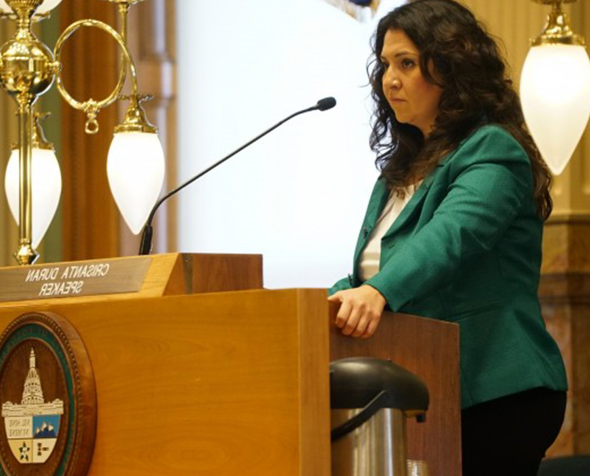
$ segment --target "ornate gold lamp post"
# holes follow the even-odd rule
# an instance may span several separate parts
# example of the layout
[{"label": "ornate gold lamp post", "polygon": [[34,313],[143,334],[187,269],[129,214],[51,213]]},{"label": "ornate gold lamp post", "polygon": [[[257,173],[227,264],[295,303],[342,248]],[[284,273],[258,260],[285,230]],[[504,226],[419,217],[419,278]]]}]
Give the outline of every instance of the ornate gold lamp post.
[{"label": "ornate gold lamp post", "polygon": [[[148,209],[143,220],[158,197],[164,177],[164,159],[162,149],[156,134],[158,130],[147,121],[141,102],[149,97],[138,94],[137,75],[135,65],[126,44],[127,18],[130,6],[143,0],[103,0],[118,5],[121,18],[121,33],[101,21],[89,19],[77,21],[69,26],[60,36],[53,52],[48,47],[38,40],[32,31],[32,22],[45,16],[44,8],[55,7],[60,0],[0,0],[0,10],[5,3],[12,11],[4,11],[3,17],[15,20],[17,27],[14,36],[0,48],[0,82],[5,90],[15,99],[17,105],[19,164],[20,177],[19,192],[19,248],[14,255],[20,265],[32,264],[39,257],[32,245],[32,162],[34,127],[34,114],[33,107],[38,98],[50,88],[55,80],[60,94],[70,106],[85,113],[87,117],[86,134],[96,134],[99,129],[97,118],[100,111],[120,99],[128,99],[130,104],[123,123],[117,127],[109,156],[109,179],[116,202],[129,224],[129,212],[135,221],[142,221],[142,213],[135,211],[132,192],[121,191],[129,180],[132,187],[134,178],[136,187],[138,181],[144,196],[140,197],[143,207]],[[114,90],[106,99],[81,102],[73,98],[67,91],[61,79],[61,53],[63,45],[73,33],[84,27],[101,29],[117,41],[122,51],[121,69],[118,82]],[[131,76],[131,95],[124,98],[120,94],[125,84],[128,70]],[[136,166],[138,160],[145,160],[145,166],[138,170],[140,177],[135,177],[129,172],[130,162]],[[141,157],[133,157],[133,151],[141,151]]]}]

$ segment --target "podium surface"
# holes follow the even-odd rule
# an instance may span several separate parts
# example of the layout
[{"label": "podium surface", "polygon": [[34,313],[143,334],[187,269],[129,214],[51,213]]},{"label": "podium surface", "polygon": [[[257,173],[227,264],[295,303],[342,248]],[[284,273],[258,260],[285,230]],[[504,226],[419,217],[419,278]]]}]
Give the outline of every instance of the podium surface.
[{"label": "podium surface", "polygon": [[[125,294],[0,303],[0,331],[21,315],[29,313],[54,313],[63,317],[78,331],[90,358],[96,389],[97,415],[96,438],[88,475],[230,475],[269,475],[326,476],[330,475],[329,360],[361,354],[391,359],[422,377],[430,387],[432,405],[425,424],[409,424],[409,458],[427,460],[432,475],[455,476],[460,474],[459,396],[458,389],[458,329],[453,325],[406,315],[384,315],[375,339],[361,340],[344,337],[332,326],[335,307],[328,305],[325,290],[296,289],[271,291],[262,289],[260,257],[237,263],[230,258],[204,255],[209,264],[195,263],[200,257],[166,257],[176,277],[165,284],[150,282],[151,297]],[[232,267],[242,267],[246,261],[251,269],[233,274]],[[215,280],[206,275],[208,266],[218,270]],[[187,294],[199,286],[213,292]],[[245,290],[221,291],[225,285]]]}]

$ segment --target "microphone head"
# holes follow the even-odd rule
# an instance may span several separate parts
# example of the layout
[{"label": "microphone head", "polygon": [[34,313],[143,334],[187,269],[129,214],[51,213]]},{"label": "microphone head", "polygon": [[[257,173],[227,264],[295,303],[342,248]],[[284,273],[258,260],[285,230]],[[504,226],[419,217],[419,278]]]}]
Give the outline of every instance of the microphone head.
[{"label": "microphone head", "polygon": [[337,103],[335,98],[333,97],[327,97],[318,101],[316,107],[321,111],[325,111],[330,109],[334,107]]}]

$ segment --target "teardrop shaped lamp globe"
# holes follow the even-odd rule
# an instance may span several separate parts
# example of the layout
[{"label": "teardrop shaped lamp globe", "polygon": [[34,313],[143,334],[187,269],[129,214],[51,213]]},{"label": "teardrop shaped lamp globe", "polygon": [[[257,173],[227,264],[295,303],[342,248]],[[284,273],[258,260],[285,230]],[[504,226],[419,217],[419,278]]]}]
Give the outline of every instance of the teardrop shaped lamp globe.
[{"label": "teardrop shaped lamp globe", "polygon": [[0,12],[8,14],[8,13],[12,13],[12,10],[5,0],[0,0]]},{"label": "teardrop shaped lamp globe", "polygon": [[50,12],[52,10],[60,4],[62,0],[45,0],[38,8],[35,13],[38,14],[42,14]]},{"label": "teardrop shaped lamp globe", "polygon": [[525,61],[521,78],[520,94],[525,120],[533,138],[551,171],[557,175],[563,172],[583,134],[590,116],[590,60],[584,46],[570,45],[544,45],[531,47]]},{"label": "teardrop shaped lamp globe", "polygon": [[119,132],[115,134],[110,147],[107,162],[107,172],[110,188],[116,203],[128,226],[135,235],[139,234],[146,221],[151,210],[160,195],[164,179],[165,169],[165,162],[163,149],[156,133],[130,132]]},{"label": "teardrop shaped lamp globe", "polygon": [[[62,188],[61,171],[55,153],[51,150],[47,150],[34,148],[32,157],[32,246],[35,250],[43,238],[54,216],[58,206]],[[18,226],[20,222],[19,204],[20,200],[19,186],[20,182],[19,159],[19,150],[13,150],[9,159],[5,176],[5,190],[11,212]]]}]

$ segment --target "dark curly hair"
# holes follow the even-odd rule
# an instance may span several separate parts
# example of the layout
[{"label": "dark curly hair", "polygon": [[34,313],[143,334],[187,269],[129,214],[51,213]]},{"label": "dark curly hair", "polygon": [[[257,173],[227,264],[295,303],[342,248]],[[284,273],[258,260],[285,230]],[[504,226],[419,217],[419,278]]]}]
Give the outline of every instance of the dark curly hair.
[{"label": "dark curly hair", "polygon": [[[519,142],[530,158],[534,183],[534,195],[541,218],[546,219],[552,211],[552,201],[549,193],[552,177],[526,127],[519,98],[506,71],[506,66],[498,46],[469,10],[453,0],[414,0],[395,9],[381,20],[373,39],[373,56],[369,64],[369,73],[375,107],[370,144],[377,155],[376,164],[392,189],[405,187],[425,177],[445,154],[457,148],[459,144],[485,121],[500,125]],[[384,68],[380,60],[385,34],[390,30],[402,30],[420,50],[420,69],[426,80],[443,88],[438,113],[431,133],[425,138],[419,128],[398,122],[383,92],[382,83]]]}]

